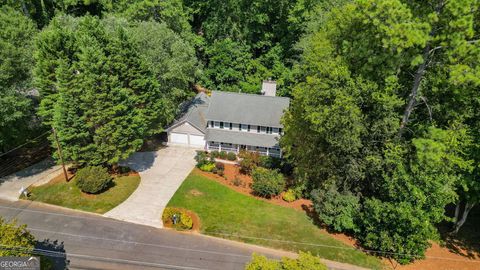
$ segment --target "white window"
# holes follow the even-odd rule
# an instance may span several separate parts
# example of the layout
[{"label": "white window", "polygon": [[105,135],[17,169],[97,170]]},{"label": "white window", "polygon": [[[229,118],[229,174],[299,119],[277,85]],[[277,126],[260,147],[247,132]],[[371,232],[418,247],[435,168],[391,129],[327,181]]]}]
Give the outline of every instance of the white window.
[{"label": "white window", "polygon": [[241,125],[241,131],[248,131],[248,125],[242,124]]},{"label": "white window", "polygon": [[275,134],[279,134],[279,128],[272,128],[272,133]]},{"label": "white window", "polygon": [[233,124],[232,125],[232,129],[235,130],[240,130],[240,125],[235,123]]},{"label": "white window", "polygon": [[214,123],[214,127],[216,128],[220,128],[220,122],[215,121]]},{"label": "white window", "polygon": [[267,132],[267,128],[262,126],[260,128],[260,133],[266,133]]}]

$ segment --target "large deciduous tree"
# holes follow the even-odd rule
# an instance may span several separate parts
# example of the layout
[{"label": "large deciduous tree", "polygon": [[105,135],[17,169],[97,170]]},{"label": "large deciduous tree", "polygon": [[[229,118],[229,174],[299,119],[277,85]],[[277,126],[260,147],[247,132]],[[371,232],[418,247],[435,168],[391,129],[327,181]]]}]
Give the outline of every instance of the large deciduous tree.
[{"label": "large deciduous tree", "polygon": [[321,17],[322,23],[311,25],[317,28],[300,43],[303,49],[302,59],[298,67],[299,81],[293,92],[294,99],[284,119],[285,135],[282,140],[286,155],[295,163],[297,176],[307,182],[310,187],[322,190],[337,189],[340,194],[352,193],[359,196],[362,205],[357,234],[364,245],[372,249],[378,249],[405,263],[422,255],[428,246],[428,240],[436,236],[435,224],[445,219],[445,206],[457,200],[459,189],[465,201],[472,202],[476,200],[472,193],[478,180],[478,169],[473,165],[478,158],[478,103],[479,89],[478,76],[480,52],[478,33],[479,0],[443,1],[357,0],[332,10]]}]

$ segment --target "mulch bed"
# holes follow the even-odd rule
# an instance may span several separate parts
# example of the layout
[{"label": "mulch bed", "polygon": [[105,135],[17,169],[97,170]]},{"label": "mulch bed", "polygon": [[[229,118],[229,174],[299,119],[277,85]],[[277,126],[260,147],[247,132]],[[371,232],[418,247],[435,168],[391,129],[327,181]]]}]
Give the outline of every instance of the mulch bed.
[{"label": "mulch bed", "polygon": [[[225,168],[223,177],[222,176],[208,172],[204,172],[196,168],[195,172],[204,176],[210,179],[212,179],[236,191],[252,197],[278,205],[295,209],[301,211],[312,211],[312,204],[311,200],[305,199],[300,199],[293,202],[287,202],[282,199],[282,194],[276,196],[269,199],[256,196],[255,195],[251,187],[253,180],[251,176],[247,175],[241,173],[238,165],[228,164],[224,164]],[[240,185],[234,183],[235,178],[239,178],[241,182]]]},{"label": "mulch bed", "polygon": [[[201,224],[200,219],[197,214],[192,211],[186,209],[180,208],[175,208],[183,211],[192,218],[193,225],[192,229],[188,230],[185,230],[185,232],[199,232],[200,230]],[[164,227],[174,229],[173,226],[173,224],[171,220],[168,220],[163,222],[164,223]]]}]

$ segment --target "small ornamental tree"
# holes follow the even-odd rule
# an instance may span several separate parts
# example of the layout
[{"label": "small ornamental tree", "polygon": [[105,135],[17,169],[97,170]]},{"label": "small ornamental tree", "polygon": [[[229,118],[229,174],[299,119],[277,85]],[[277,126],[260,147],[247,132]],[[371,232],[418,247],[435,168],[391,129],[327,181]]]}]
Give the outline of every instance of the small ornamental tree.
[{"label": "small ornamental tree", "polygon": [[34,249],[35,240],[31,233],[26,229],[26,225],[22,225],[18,226],[15,220],[9,223],[8,223],[0,216],[0,244],[2,248],[0,248],[0,256],[31,256]]},{"label": "small ornamental tree", "polygon": [[76,177],[76,185],[84,192],[93,194],[101,191],[107,188],[111,182],[112,178],[108,172],[106,168],[99,166],[88,166],[77,171]]},{"label": "small ornamental tree", "polygon": [[284,177],[281,173],[276,170],[270,170],[262,167],[258,167],[253,170],[252,175],[253,181],[252,188],[257,195],[264,197],[269,197],[280,194],[284,190],[285,186],[285,181]]}]

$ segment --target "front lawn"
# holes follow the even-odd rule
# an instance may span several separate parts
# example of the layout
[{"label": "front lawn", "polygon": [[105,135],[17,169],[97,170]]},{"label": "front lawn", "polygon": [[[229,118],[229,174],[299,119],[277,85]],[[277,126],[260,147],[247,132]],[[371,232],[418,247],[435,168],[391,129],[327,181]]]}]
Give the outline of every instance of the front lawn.
[{"label": "front lawn", "polygon": [[105,191],[96,195],[83,193],[75,184],[75,178],[68,182],[68,183],[63,180],[55,180],[55,179],[48,183],[37,187],[29,187],[30,194],[28,198],[29,200],[38,201],[70,208],[82,210],[101,214],[105,213],[117,206],[129,197],[136,189],[140,182],[140,176],[136,175],[130,175],[126,176],[115,177],[113,180],[113,185]]},{"label": "front lawn", "polygon": [[[296,251],[300,250],[309,251],[323,258],[357,265],[375,269],[382,269],[381,260],[357,250],[338,241],[316,227],[304,212],[272,204],[237,192],[194,171],[186,179],[170,201],[168,206],[185,208],[193,211],[200,217],[202,233],[206,234],[285,250]],[[267,240],[267,238],[281,241]]]}]

